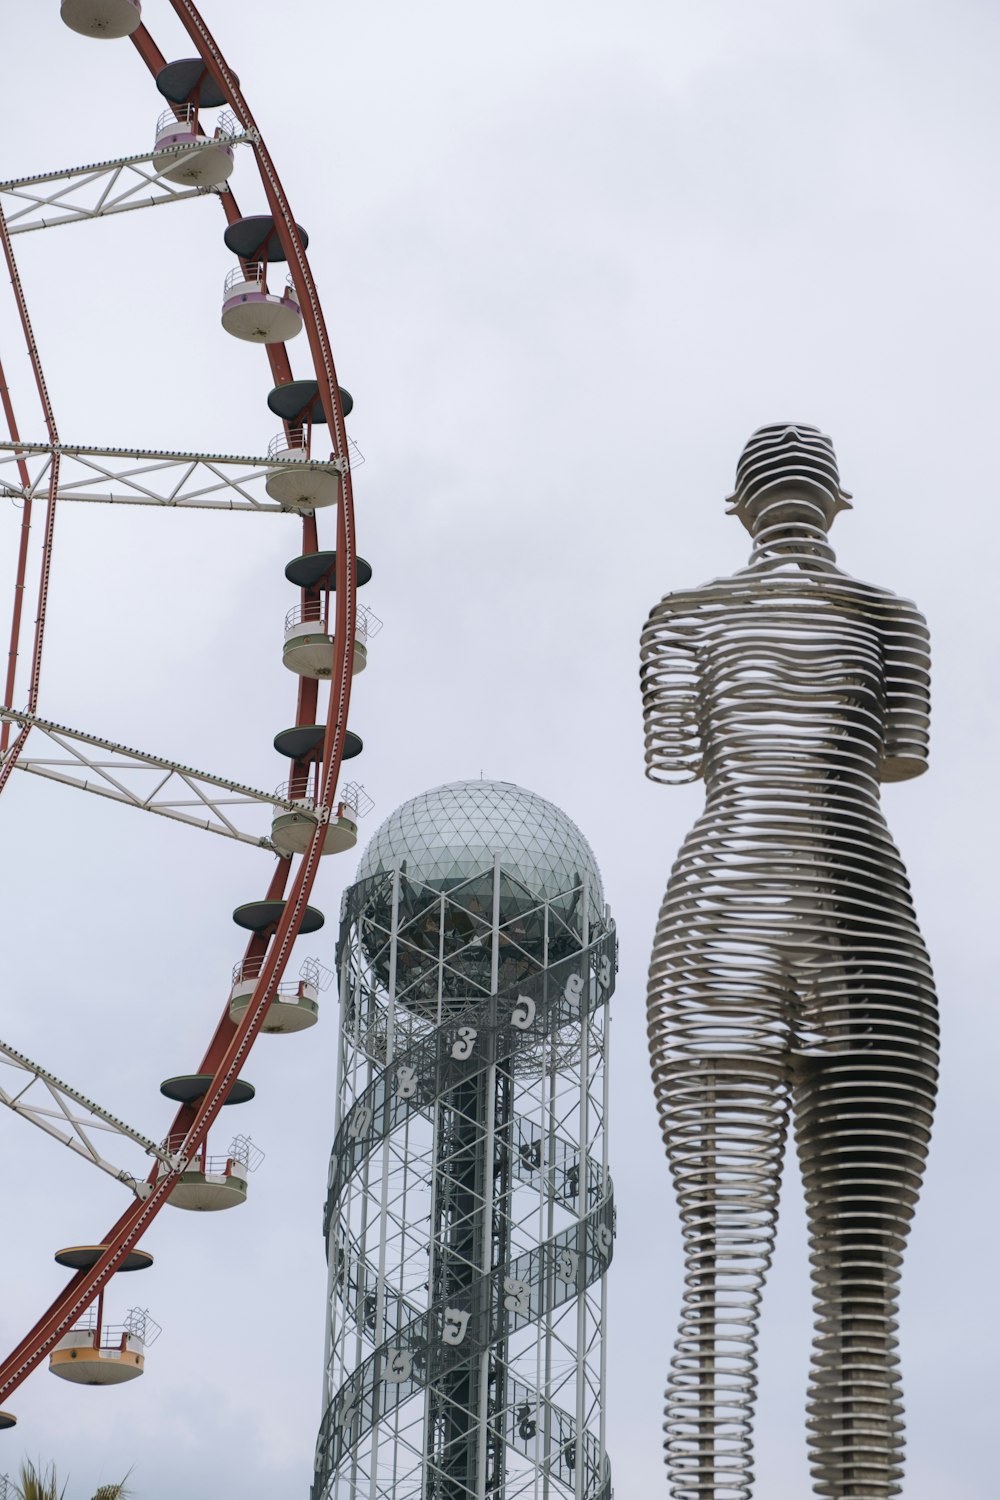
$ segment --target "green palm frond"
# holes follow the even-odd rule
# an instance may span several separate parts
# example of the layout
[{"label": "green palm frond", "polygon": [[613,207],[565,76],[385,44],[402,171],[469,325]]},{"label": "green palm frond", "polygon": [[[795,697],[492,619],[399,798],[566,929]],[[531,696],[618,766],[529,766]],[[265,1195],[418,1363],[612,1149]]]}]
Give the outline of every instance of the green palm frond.
[{"label": "green palm frond", "polygon": [[117,1484],[102,1485],[94,1494],[91,1500],[128,1500],[129,1493],[123,1481]]}]

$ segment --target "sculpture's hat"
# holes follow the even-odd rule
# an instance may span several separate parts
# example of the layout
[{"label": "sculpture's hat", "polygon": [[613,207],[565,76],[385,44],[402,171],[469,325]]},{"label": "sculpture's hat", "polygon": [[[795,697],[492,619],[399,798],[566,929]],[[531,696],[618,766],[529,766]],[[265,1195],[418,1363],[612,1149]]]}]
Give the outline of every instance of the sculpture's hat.
[{"label": "sculpture's hat", "polygon": [[738,515],[749,527],[748,504],[765,493],[779,489],[788,492],[818,490],[830,506],[831,518],[841,510],[851,508],[851,495],[841,488],[836,457],[831,439],[814,426],[801,423],[784,423],[765,426],[756,430],[745,445],[737,466],[735,491],[727,499],[728,513]]}]

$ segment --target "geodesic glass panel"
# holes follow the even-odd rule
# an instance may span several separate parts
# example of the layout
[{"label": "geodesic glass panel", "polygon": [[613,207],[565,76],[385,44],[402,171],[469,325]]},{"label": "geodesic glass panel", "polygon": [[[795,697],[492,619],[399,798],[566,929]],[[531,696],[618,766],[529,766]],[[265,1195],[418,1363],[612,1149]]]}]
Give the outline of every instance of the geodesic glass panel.
[{"label": "geodesic glass panel", "polygon": [[495,856],[499,856],[504,870],[516,877],[529,894],[549,901],[589,881],[591,911],[603,911],[603,889],[595,857],[584,835],[566,814],[548,800],[512,783],[479,780],[446,784],[415,797],[395,810],[374,834],[360,861],[355,881],[393,869],[404,861],[408,879],[445,891],[478,874],[492,873]]}]

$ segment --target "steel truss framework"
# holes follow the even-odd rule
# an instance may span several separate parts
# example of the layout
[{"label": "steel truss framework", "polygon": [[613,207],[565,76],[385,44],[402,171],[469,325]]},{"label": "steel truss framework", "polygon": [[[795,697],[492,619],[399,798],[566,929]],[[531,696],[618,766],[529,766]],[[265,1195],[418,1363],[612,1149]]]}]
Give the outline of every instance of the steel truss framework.
[{"label": "steel truss framework", "polygon": [[[267,459],[143,450],[116,450],[21,443],[0,443],[0,482],[7,497],[26,499],[45,493],[55,456],[61,458],[57,498],[63,500],[149,505],[187,509],[198,508],[235,510],[280,511],[282,507],[267,498],[264,488],[268,471]],[[12,467],[33,458],[27,484],[15,484]],[[317,464],[312,467],[327,469],[334,466]]]},{"label": "steel truss framework", "polygon": [[[0,405],[8,436],[0,458],[4,493],[21,511],[0,744],[0,793],[22,760],[29,735],[41,732],[63,752],[61,766],[43,757],[25,760],[25,769],[86,785],[92,772],[105,795],[248,840],[222,809],[232,804],[218,793],[227,789],[250,801],[286,805],[279,799],[38,719],[38,704],[59,499],[119,500],[177,508],[277,509],[256,498],[268,468],[266,461],[197,454],[62,445],[13,249],[14,234],[193,197],[216,197],[229,224],[242,218],[232,190],[176,188],[161,175],[194,147],[180,146],[7,183],[0,188],[0,240],[45,432],[45,443],[23,443],[5,372],[0,364]],[[15,1349],[0,1364],[1,1403],[79,1322],[169,1198],[186,1163],[207,1149],[207,1134],[238,1077],[275,996],[307,909],[343,760],[353,667],[356,608],[356,558],[350,449],[344,426],[342,398],[320,301],[297,221],[234,73],[191,0],[168,0],[235,120],[220,125],[227,147],[239,144],[252,156],[295,291],[331,448],[329,463],[337,470],[335,610],[330,612],[334,637],[327,707],[320,707],[318,682],[300,681],[295,723],[326,725],[314,783],[315,830],[302,857],[277,861],[265,897],[282,903],[278,921],[250,938],[240,971],[256,980],[239,1022],[230,1019],[228,998],[197,1070],[212,1080],[199,1100],[181,1106],[165,1136],[171,1149],[153,1148],[154,1165],[131,1205],[103,1235],[88,1236],[104,1248],[94,1263],[76,1273]],[[109,1166],[91,1139],[92,1130],[112,1125],[113,1117],[10,1048],[5,1059],[25,1074],[27,1086],[48,1095],[49,1104],[29,1105],[22,1088],[1,1099],[106,1170]],[[156,77],[167,61],[141,23],[130,39],[141,62]],[[272,384],[289,383],[293,373],[283,344],[266,346]],[[153,794],[137,794],[128,778],[146,768],[162,776]],[[302,518],[301,553],[320,550],[316,519]],[[33,538],[40,554],[35,594],[27,581]],[[25,609],[35,621],[30,647],[21,649]],[[188,815],[184,793],[175,796],[167,780],[189,792],[200,816]],[[241,1159],[251,1166],[260,1154],[243,1142]],[[147,1139],[125,1127],[123,1132],[149,1151]],[[284,433],[288,447],[298,430],[288,421]]]},{"label": "steel truss framework", "polygon": [[[229,192],[228,187],[180,187],[162,175],[164,170],[175,167],[186,158],[197,156],[200,147],[178,146],[0,183],[0,202],[11,235],[179,201],[192,197],[218,196]],[[229,145],[258,142],[257,131],[237,131],[224,137]]]},{"label": "steel truss framework", "polygon": [[260,809],[262,805],[291,812],[298,805],[294,801],[63,726],[6,708],[0,708],[0,721],[31,728],[50,747],[48,753],[19,755],[17,769],[114,800],[144,811],[150,812],[274,852],[270,839],[263,834],[236,826],[233,809]]},{"label": "steel truss framework", "polygon": [[326,1366],[327,1404],[318,1440],[313,1500],[432,1500],[557,1496],[609,1500],[611,1480],[605,1449],[603,1336],[606,1271],[613,1253],[614,1210],[606,1147],[607,1003],[615,982],[615,933],[609,917],[566,917],[590,909],[586,885],[541,902],[497,861],[492,872],[492,913],[478,911],[482,875],[442,892],[396,871],[359,882],[345,896],[338,957],[341,999],[338,1117],[325,1217],[330,1286]]},{"label": "steel truss framework", "polygon": [[[183,1170],[193,1158],[184,1154],[182,1138],[169,1136],[159,1144],[3,1040],[0,1040],[0,1103],[98,1168],[122,1183],[140,1198],[149,1194],[148,1169],[138,1162],[134,1168],[115,1166],[95,1141],[95,1133],[115,1136],[119,1145],[132,1141],[168,1171]],[[265,1154],[244,1135],[236,1135],[228,1146],[227,1156],[255,1171]],[[319,989],[325,989],[330,975],[317,959],[304,959],[299,976]],[[236,973],[242,978],[244,965],[237,965]],[[298,988],[293,984],[281,987],[290,991]]]},{"label": "steel truss framework", "polygon": [[[57,499],[64,501],[158,506],[184,510],[199,509],[244,510],[281,513],[284,508],[267,497],[264,486],[275,465],[266,458],[132,449],[127,450],[39,443],[0,441],[0,497],[27,501],[44,495],[58,459]],[[341,474],[344,465],[334,457],[329,461],[299,461],[297,469]],[[356,444],[350,439],[348,444],[354,469],[364,461]]]},{"label": "steel truss framework", "polygon": [[168,1151],[6,1043],[0,1040],[0,1103],[34,1124],[94,1165],[135,1190],[148,1168],[136,1174],[107,1160],[94,1141],[95,1132],[110,1133],[123,1140],[127,1139],[141,1146],[143,1151],[170,1166],[173,1159]]}]

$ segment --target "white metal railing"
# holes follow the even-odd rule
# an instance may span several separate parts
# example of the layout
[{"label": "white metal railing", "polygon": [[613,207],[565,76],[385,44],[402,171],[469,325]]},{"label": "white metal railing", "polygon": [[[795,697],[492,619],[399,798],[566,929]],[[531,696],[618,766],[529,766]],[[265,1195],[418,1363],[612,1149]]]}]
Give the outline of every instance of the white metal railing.
[{"label": "white metal railing", "polygon": [[326,991],[336,976],[334,972],[324,965],[317,958],[305,958],[300,967],[300,978],[319,991]]},{"label": "white metal railing", "polygon": [[239,961],[234,967],[232,973],[232,985],[251,979],[257,979],[266,961],[267,955],[261,954]]},{"label": "white metal railing", "polygon": [[[353,822],[367,815],[376,805],[360,783],[346,782],[341,788],[335,815],[349,817]],[[292,781],[284,781],[275,788],[275,797],[285,804],[292,803],[297,807],[313,813],[318,808],[318,801],[310,792],[293,789]],[[252,959],[243,962],[257,965],[252,975],[259,973],[260,960]],[[244,977],[250,977],[252,972],[248,969]]]},{"label": "white metal railing", "polygon": [[[242,1172],[234,1171],[234,1166],[240,1166],[234,1159],[227,1156],[207,1155],[199,1152],[196,1156],[190,1159],[185,1170],[218,1177],[241,1176]],[[157,1175],[162,1176],[166,1173],[167,1169],[164,1165],[160,1164]]]},{"label": "white metal railing", "polygon": [[[275,796],[285,802],[292,802],[298,808],[311,813],[316,811],[319,805],[316,797],[307,792],[292,791],[292,782],[283,782],[276,789]],[[354,822],[362,815],[349,793],[362,789],[356,788],[352,783],[342,789],[340,798],[335,807],[333,816],[339,817],[343,816]]]},{"label": "white metal railing", "polygon": [[264,266],[259,262],[250,268],[239,265],[232,268],[227,275],[224,282],[224,294],[230,292],[235,286],[248,284],[257,286],[258,290],[264,290],[266,285],[264,278]]},{"label": "white metal railing", "polygon": [[[197,132],[199,121],[199,112],[197,106],[189,103],[175,105],[163,111],[158,118],[156,126],[156,135],[166,134],[171,127],[176,127],[178,134],[188,134]],[[225,140],[243,134],[242,129],[230,110],[223,110],[218,115],[214,131],[210,134],[206,132],[204,141]]]},{"label": "white metal railing", "polygon": [[[287,980],[279,983],[274,993],[278,999],[293,1000],[299,997],[300,987],[307,980]],[[259,973],[259,965],[256,973],[245,972],[245,964],[236,964],[233,970],[233,989],[239,985],[255,983]]]},{"label": "white metal railing", "polygon": [[356,618],[356,633],[360,630],[363,622],[365,639],[369,639],[377,635],[383,627],[383,621],[367,606],[358,606]]},{"label": "white metal railing", "polygon": [[[235,1167],[242,1167],[246,1171],[255,1171],[264,1158],[264,1152],[247,1137],[239,1135],[234,1137],[225,1156],[208,1155],[205,1142],[192,1157],[188,1158],[186,1169],[219,1176],[244,1175],[231,1171]],[[163,1144],[165,1149],[175,1157],[179,1156],[183,1148],[184,1136],[179,1134],[165,1138]],[[168,1168],[161,1162],[158,1167],[158,1175],[162,1175]]]},{"label": "white metal railing", "polygon": [[[247,285],[256,286],[259,291],[267,293],[268,289],[266,277],[266,270],[263,262],[250,262],[233,267],[226,276],[224,283],[224,296],[238,286]],[[285,284],[278,295],[284,299],[293,301],[298,304],[291,275],[287,274]]]},{"label": "white metal railing", "polygon": [[[329,594],[325,593],[318,598],[306,600],[290,608],[286,614],[284,628],[286,633],[301,624],[316,623],[322,624],[331,634],[328,606]],[[357,606],[355,638],[363,643],[378,634],[384,623],[368,606]]]},{"label": "white metal railing", "polygon": [[265,1154],[260,1148],[255,1145],[249,1137],[237,1134],[230,1143],[229,1155],[232,1160],[243,1164],[248,1171],[255,1171],[264,1160]]},{"label": "white metal railing", "polygon": [[132,1308],[126,1311],[123,1328],[130,1336],[138,1339],[147,1347],[156,1341],[162,1331],[160,1325],[151,1318],[148,1309]]},{"label": "white metal railing", "polygon": [[[283,981],[278,987],[277,994],[297,994],[300,982],[311,986],[317,990],[326,990],[335,976],[332,971],[328,969],[316,958],[308,958],[302,961],[299,972],[299,980]],[[232,982],[234,987],[238,984],[257,979],[265,962],[266,955],[257,955],[239,962],[234,967],[232,973]]]},{"label": "white metal railing", "polygon": [[157,119],[156,128],[157,137],[166,132],[169,127],[176,127],[179,133],[190,133],[197,125],[197,110],[193,104],[179,104],[163,111]]},{"label": "white metal railing", "polygon": [[[311,443],[308,431],[301,428],[293,428],[288,434],[283,430],[272,438],[268,445],[268,457],[274,461],[286,461],[286,455],[297,459],[304,452],[306,460],[311,461],[310,456]],[[365,463],[365,456],[354,439],[348,435],[347,440],[351,470],[357,469]],[[293,286],[287,294],[297,301]],[[331,454],[330,463],[337,461]]]},{"label": "white metal railing", "polygon": [[297,457],[303,453],[308,461],[310,453],[310,441],[308,432],[302,428],[297,427],[290,429],[287,433],[283,430],[275,435],[268,443],[268,457],[273,460],[284,461],[290,456]]},{"label": "white metal railing", "polygon": [[97,1306],[92,1306],[69,1330],[70,1334],[84,1333],[94,1335],[93,1347],[102,1350],[120,1350],[126,1337],[134,1339],[146,1347],[154,1343],[163,1330],[150,1315],[148,1309],[132,1308],[127,1311],[120,1325],[98,1325]]},{"label": "white metal railing", "polygon": [[286,633],[297,626],[304,623],[317,623],[326,627],[328,619],[327,597],[323,596],[316,599],[310,599],[294,606],[288,610],[285,617],[284,628]]},{"label": "white metal railing", "polygon": [[283,803],[292,803],[297,808],[309,812],[315,812],[317,805],[317,799],[308,791],[293,789],[292,781],[284,781],[275,788],[275,798]]},{"label": "white metal railing", "polygon": [[[334,809],[334,817],[349,817],[353,823],[370,813],[375,804],[359,781],[345,781],[340,789],[340,797]],[[312,792],[304,792],[295,788],[291,781],[281,781],[274,789],[274,797],[286,804],[290,801],[308,813],[314,813],[319,804]],[[232,970],[232,983],[237,983],[237,970],[245,981],[255,977],[261,972],[262,959],[245,959]]]},{"label": "white metal railing", "polygon": [[[316,623],[327,629],[329,624],[328,595],[324,594],[318,598],[308,599],[290,608],[286,613],[284,627],[286,633],[301,624]],[[361,633],[360,624],[356,634],[363,640],[367,638]]]},{"label": "white metal railing", "polygon": [[343,800],[353,806],[357,811],[359,817],[365,817],[372,811],[375,805],[374,801],[367,793],[362,783],[346,782],[341,789],[341,796]]}]

